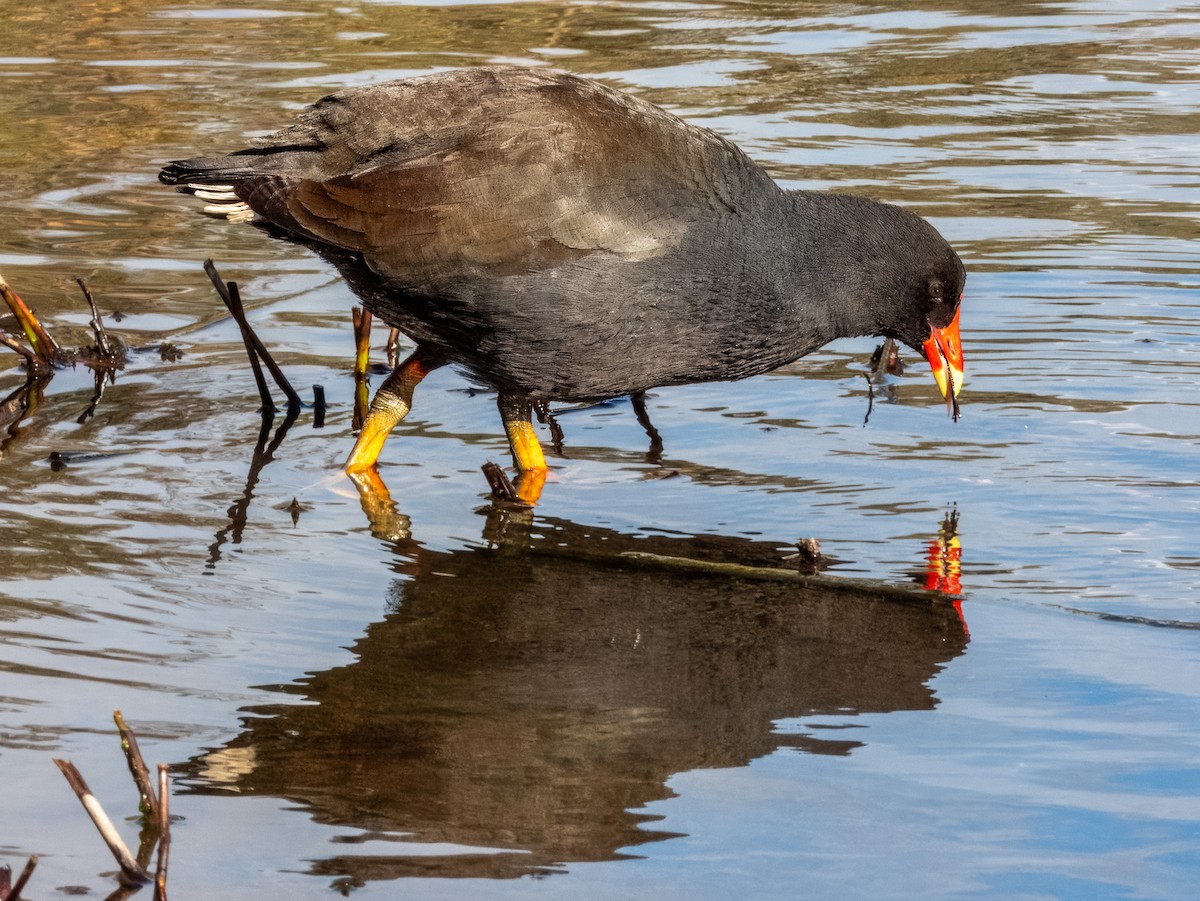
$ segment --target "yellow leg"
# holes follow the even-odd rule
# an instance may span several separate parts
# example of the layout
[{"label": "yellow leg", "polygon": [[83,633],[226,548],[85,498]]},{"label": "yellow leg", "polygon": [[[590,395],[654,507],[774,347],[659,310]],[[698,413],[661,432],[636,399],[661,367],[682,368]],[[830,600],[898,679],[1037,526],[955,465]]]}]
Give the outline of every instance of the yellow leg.
[{"label": "yellow leg", "polygon": [[527,397],[500,394],[498,404],[514,460],[519,472],[517,487],[521,499],[530,504],[536,504],[546,479],[548,469],[542,449],[531,421],[531,403]]},{"label": "yellow leg", "polygon": [[355,445],[343,466],[347,472],[354,473],[368,469],[375,464],[388,434],[410,411],[414,389],[421,380],[441,363],[428,353],[419,348],[412,355],[397,367],[377,391]]}]

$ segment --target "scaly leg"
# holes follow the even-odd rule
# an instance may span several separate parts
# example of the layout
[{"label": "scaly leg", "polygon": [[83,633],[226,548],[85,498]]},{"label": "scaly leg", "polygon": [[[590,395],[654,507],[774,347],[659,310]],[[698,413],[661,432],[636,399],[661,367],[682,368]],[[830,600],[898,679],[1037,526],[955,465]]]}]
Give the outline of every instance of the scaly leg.
[{"label": "scaly leg", "polygon": [[419,347],[395,369],[375,394],[366,421],[361,429],[356,443],[344,465],[346,471],[352,473],[368,469],[375,464],[389,432],[410,412],[413,392],[417,384],[430,372],[442,365],[443,361],[433,352],[425,348]]},{"label": "scaly leg", "polygon": [[531,421],[532,406],[528,396],[501,393],[498,399],[498,405],[515,463],[519,471],[518,493],[522,500],[530,504],[536,504],[545,481],[548,470],[542,449]]}]

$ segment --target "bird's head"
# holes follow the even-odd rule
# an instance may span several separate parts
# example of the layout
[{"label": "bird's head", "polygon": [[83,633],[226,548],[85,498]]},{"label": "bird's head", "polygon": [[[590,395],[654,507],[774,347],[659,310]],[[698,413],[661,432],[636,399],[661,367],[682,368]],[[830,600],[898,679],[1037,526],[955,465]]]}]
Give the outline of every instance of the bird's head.
[{"label": "bird's head", "polygon": [[942,395],[957,419],[957,397],[963,383],[964,362],[959,329],[961,304],[966,276],[965,269],[957,254],[933,226],[923,219],[898,207],[885,207],[890,223],[883,231],[888,246],[879,248],[879,259],[885,262],[872,285],[876,298],[876,326],[882,335],[895,338],[922,354],[929,364]]}]

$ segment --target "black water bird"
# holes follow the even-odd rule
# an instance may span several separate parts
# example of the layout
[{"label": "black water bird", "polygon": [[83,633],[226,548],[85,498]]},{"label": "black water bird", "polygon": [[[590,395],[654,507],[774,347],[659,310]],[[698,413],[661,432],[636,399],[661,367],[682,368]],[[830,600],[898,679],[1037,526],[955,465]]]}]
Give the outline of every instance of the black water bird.
[{"label": "black water bird", "polygon": [[898,207],[846,194],[783,190],[736,145],[644,101],[570,74],[514,66],[457,70],[341,91],[316,102],[290,126],[237,152],[169,163],[159,179],[205,201],[210,214],[255,222],[314,250],[333,264],[370,311],[414,340],[417,348],[380,387],[345,469],[352,472],[372,468],[390,430],[408,413],[415,385],[436,366],[455,364],[498,392],[500,412],[527,495],[535,499],[547,467],[529,415],[538,401],[596,401],[669,385],[744,378],[782,366],[840,337],[888,335],[923,353],[950,404],[963,383],[958,311],[966,273],[956,253],[926,220]]}]

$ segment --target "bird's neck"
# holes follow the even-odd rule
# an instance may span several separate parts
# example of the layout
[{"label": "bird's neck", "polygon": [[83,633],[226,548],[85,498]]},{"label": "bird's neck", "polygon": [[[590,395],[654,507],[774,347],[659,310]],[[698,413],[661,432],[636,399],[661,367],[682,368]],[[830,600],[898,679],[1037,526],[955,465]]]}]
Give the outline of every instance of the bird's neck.
[{"label": "bird's neck", "polygon": [[884,320],[884,309],[891,299],[884,296],[882,273],[885,265],[880,256],[889,213],[894,208],[857,196],[811,191],[787,191],[783,208],[783,246],[775,266],[793,308],[823,344],[839,338],[878,334]]}]

